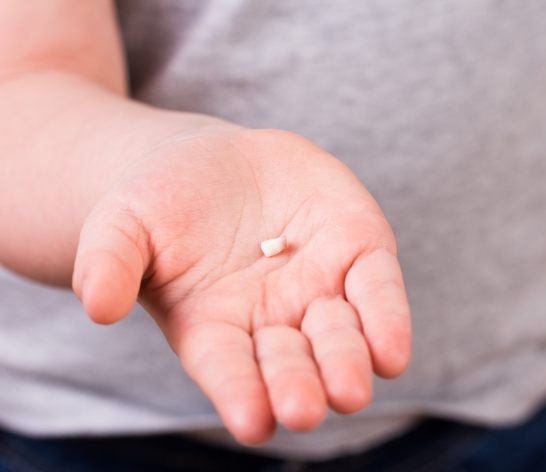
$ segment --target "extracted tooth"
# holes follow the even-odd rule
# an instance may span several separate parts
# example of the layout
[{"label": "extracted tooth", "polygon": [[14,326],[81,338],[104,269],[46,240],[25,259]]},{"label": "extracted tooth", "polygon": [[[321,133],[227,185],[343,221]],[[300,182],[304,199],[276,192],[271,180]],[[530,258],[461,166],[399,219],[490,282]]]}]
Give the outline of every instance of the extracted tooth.
[{"label": "extracted tooth", "polygon": [[287,246],[287,239],[284,235],[277,238],[265,240],[261,242],[260,246],[263,253],[267,257],[271,257],[276,255],[283,251]]}]

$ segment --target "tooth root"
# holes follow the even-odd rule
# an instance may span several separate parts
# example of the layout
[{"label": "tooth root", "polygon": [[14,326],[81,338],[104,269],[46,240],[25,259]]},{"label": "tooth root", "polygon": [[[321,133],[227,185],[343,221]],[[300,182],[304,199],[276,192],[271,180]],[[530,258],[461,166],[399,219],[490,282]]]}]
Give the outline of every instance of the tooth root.
[{"label": "tooth root", "polygon": [[287,246],[287,240],[285,235],[275,238],[262,241],[260,245],[262,251],[265,257],[271,257],[276,255],[282,252]]}]

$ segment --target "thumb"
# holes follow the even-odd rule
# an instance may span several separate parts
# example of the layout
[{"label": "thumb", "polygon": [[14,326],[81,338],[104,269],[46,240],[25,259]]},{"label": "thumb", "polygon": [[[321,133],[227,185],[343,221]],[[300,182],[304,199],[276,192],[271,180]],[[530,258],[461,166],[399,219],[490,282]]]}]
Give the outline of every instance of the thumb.
[{"label": "thumb", "polygon": [[95,209],[86,220],[82,228],[75,262],[72,285],[75,292],[82,302],[87,313],[95,323],[108,324],[119,321],[128,315],[137,299],[143,274],[149,263],[150,255],[147,232],[141,222],[128,210],[113,210],[104,206]]}]

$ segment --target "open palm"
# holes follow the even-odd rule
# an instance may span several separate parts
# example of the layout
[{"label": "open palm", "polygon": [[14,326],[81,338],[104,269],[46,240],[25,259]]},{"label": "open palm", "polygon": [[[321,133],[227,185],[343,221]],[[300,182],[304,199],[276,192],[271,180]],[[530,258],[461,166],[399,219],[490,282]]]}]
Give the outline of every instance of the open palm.
[{"label": "open palm", "polygon": [[[410,348],[409,310],[391,230],[376,202],[351,172],[337,160],[304,139],[286,132],[237,130],[226,132],[211,132],[168,142],[134,164],[113,191],[102,200],[87,220],[82,231],[74,276],[74,287],[94,321],[110,323],[126,315],[139,294],[140,301],[155,318],[188,373],[213,402],[228,429],[238,440],[252,444],[268,439],[277,421],[294,430],[314,429],[324,417],[328,406],[347,414],[363,408],[371,398],[371,372],[387,377],[399,375],[408,364]],[[262,257],[260,241],[285,234],[289,246],[273,258]]]}]

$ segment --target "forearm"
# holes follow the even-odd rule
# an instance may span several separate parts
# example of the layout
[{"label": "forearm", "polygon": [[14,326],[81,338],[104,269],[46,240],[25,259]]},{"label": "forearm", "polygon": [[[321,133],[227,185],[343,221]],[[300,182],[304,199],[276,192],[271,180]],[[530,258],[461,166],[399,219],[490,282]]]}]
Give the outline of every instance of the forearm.
[{"label": "forearm", "polygon": [[38,280],[69,285],[80,228],[86,216],[107,189],[111,187],[129,163],[143,155],[148,149],[170,136],[196,126],[203,119],[194,115],[164,111],[140,104],[108,90],[95,82],[77,74],[46,70],[10,75],[0,85],[0,217],[3,229],[0,233],[0,262],[18,272]]}]

